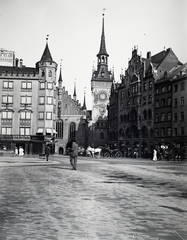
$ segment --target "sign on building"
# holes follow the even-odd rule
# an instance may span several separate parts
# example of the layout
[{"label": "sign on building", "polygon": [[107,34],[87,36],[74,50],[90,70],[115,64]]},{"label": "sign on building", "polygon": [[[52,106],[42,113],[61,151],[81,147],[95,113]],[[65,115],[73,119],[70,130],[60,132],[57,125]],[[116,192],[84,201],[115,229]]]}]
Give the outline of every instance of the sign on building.
[{"label": "sign on building", "polygon": [[13,51],[9,51],[1,48],[0,51],[0,66],[14,66],[14,61],[15,55]]}]

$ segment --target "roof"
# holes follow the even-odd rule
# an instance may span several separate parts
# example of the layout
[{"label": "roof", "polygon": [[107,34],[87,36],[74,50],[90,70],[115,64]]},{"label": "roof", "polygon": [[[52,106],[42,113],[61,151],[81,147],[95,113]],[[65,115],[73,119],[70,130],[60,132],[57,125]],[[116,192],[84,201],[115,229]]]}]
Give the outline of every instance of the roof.
[{"label": "roof", "polygon": [[7,73],[19,73],[17,74],[22,73],[36,73],[39,72],[35,69],[37,68],[31,67],[27,67],[23,66],[20,68],[21,67],[7,66],[0,66],[0,73],[6,72]]},{"label": "roof", "polygon": [[97,56],[104,55],[109,56],[106,50],[105,38],[104,29],[104,18],[103,16],[102,27],[102,31],[101,40],[99,54],[98,52]]},{"label": "roof", "polygon": [[41,58],[41,61],[44,61],[42,62],[47,61],[52,62],[53,61],[48,45],[48,43],[46,43],[46,45],[45,49]]}]

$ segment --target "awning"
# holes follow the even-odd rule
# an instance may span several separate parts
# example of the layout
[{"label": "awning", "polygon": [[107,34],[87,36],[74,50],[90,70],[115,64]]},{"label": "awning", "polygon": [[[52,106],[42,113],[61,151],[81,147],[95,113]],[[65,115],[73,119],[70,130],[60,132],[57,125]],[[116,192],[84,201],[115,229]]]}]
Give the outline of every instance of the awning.
[{"label": "awning", "polygon": [[37,132],[35,133],[43,133],[43,128],[38,128]]},{"label": "awning", "polygon": [[53,134],[57,134],[56,130],[54,128],[53,130]]},{"label": "awning", "polygon": [[50,128],[46,128],[46,133],[52,134],[52,129]]}]

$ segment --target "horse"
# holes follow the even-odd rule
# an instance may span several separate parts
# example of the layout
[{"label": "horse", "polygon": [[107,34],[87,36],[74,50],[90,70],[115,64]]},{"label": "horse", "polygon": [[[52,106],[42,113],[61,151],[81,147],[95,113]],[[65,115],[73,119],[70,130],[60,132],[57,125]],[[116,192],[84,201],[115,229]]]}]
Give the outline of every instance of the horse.
[{"label": "horse", "polygon": [[101,153],[102,149],[100,148],[93,148],[89,146],[88,147],[86,151],[89,153],[91,153],[91,157],[95,157],[93,156],[100,157],[101,155]]}]

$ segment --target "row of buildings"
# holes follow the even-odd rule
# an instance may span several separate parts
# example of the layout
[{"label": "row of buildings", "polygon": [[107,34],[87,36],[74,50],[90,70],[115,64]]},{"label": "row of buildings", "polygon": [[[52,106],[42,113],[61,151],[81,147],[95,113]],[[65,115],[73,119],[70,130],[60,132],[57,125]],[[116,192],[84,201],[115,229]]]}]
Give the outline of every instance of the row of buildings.
[{"label": "row of buildings", "polygon": [[162,149],[169,149],[173,150],[177,148],[184,149],[187,142],[187,99],[186,95],[187,87],[187,64],[182,64],[174,53],[171,48],[164,50],[153,56],[151,56],[151,52],[148,52],[146,58],[144,58],[138,53],[138,49],[134,48],[132,51],[132,56],[128,63],[128,66],[124,74],[121,74],[119,83],[112,82],[112,84],[110,100],[108,106],[109,140],[110,144],[118,147],[124,150],[127,156],[131,156],[135,152],[140,156],[150,156],[155,146],[160,151]]},{"label": "row of buildings", "polygon": [[91,84],[92,100],[92,110],[87,110],[86,105],[85,94],[82,106],[77,99],[76,92],[76,85],[74,85],[74,95],[70,96],[63,85],[63,80],[60,65],[60,73],[57,77],[57,71],[58,65],[53,59],[49,47],[47,38],[45,48],[40,60],[36,63],[35,67],[27,67],[23,65],[23,61],[16,58],[14,52],[4,50],[0,49],[0,101],[1,106],[0,111],[0,148],[4,147],[13,150],[17,147],[22,146],[26,154],[34,154],[44,153],[46,144],[50,144],[52,153],[64,154],[67,142],[74,137],[79,145],[87,149],[88,146],[97,147],[105,144],[122,149],[126,156],[131,156],[135,151],[138,156],[148,156],[152,151],[154,147],[179,148],[184,147],[187,139],[187,125],[186,121],[187,111],[187,98],[185,94],[187,87],[187,79],[186,70],[187,64],[182,64],[171,49],[164,50],[153,56],[149,51],[144,59],[135,47],[132,51],[132,56],[128,63],[127,69],[120,76],[119,81],[115,82],[114,70],[108,70],[108,63],[109,55],[106,49],[104,26],[104,16],[103,14],[100,47],[97,55],[97,67],[92,69]]}]

